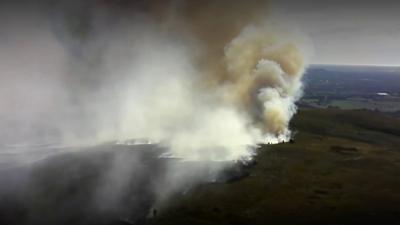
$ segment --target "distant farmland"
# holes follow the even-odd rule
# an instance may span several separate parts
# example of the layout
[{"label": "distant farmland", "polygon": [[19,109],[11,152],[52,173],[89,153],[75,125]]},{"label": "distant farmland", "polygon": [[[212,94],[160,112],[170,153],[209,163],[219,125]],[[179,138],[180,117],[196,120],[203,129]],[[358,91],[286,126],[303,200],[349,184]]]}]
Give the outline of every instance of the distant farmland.
[{"label": "distant farmland", "polygon": [[358,109],[375,110],[383,112],[395,112],[400,111],[400,69],[393,67],[368,67],[346,66],[324,66],[320,65],[311,67],[305,76],[305,96],[301,101],[300,105],[304,106],[317,108],[336,107],[343,109]]}]

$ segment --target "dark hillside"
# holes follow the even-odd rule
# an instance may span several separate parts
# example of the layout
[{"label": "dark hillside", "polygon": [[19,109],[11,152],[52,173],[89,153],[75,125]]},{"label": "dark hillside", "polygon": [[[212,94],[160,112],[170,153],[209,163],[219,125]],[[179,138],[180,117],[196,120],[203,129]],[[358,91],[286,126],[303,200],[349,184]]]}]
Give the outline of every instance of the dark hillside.
[{"label": "dark hillside", "polygon": [[249,176],[233,183],[203,185],[177,200],[156,219],[148,224],[258,224],[303,224],[328,225],[332,224],[361,225],[369,224],[374,225],[397,224],[400,219],[400,179],[400,124],[400,120],[373,112],[357,111],[331,110],[301,110],[295,118],[291,126],[298,131],[294,143],[289,143],[262,147],[256,159],[257,164],[249,170]]}]

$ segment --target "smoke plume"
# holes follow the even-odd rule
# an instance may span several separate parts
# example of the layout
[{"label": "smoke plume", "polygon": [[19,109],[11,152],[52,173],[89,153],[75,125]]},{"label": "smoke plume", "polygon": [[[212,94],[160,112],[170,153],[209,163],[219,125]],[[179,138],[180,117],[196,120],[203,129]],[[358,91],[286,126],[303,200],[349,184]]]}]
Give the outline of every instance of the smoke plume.
[{"label": "smoke plume", "polygon": [[[115,140],[121,142],[135,138],[146,138],[167,146],[170,150],[170,155],[190,160],[237,160],[250,158],[253,154],[251,148],[260,143],[277,143],[290,139],[289,121],[296,111],[295,101],[301,96],[301,79],[306,62],[298,44],[287,31],[280,30],[267,15],[269,10],[266,2],[261,0],[243,1],[152,1],[75,1],[60,3],[45,1],[38,6],[28,3],[18,15],[5,13],[3,21],[16,21],[11,25],[4,26],[8,36],[1,44],[2,123],[14,130],[12,138],[9,134],[2,134],[3,143],[12,144],[40,139],[70,145],[94,144]],[[25,66],[20,67],[16,65],[17,60]],[[12,7],[23,7],[9,3]]]},{"label": "smoke plume", "polygon": [[[264,16],[268,9],[265,1],[204,1],[200,3],[192,1],[180,1],[160,2],[154,1],[150,6],[150,16],[154,18],[166,41],[169,37],[178,38],[179,43],[168,41],[168,45],[179,44],[171,49],[162,50],[169,55],[156,64],[162,70],[148,75],[156,80],[149,83],[153,90],[146,94],[145,106],[136,107],[125,116],[133,121],[123,124],[141,124],[143,128],[129,127],[126,138],[135,133],[166,144],[170,147],[172,155],[190,160],[232,160],[247,159],[252,156],[251,148],[260,143],[277,143],[290,139],[289,121],[296,111],[295,101],[301,96],[301,77],[304,71],[306,61],[295,40],[288,38],[290,34],[280,30]],[[174,66],[173,79],[162,65],[169,59],[166,66]],[[160,79],[164,82],[160,86],[154,85]],[[162,53],[158,52],[152,59],[160,57]],[[180,59],[172,59],[172,55],[179,55]],[[136,118],[145,118],[139,122]],[[164,45],[158,49],[165,49]],[[174,37],[178,33],[180,37]]]}]

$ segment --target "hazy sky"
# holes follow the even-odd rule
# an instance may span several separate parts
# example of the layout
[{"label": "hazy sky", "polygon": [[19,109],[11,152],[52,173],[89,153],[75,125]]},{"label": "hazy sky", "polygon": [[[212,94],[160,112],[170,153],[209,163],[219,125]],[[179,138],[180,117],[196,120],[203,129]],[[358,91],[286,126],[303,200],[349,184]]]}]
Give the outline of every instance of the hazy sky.
[{"label": "hazy sky", "polygon": [[400,66],[400,1],[390,1],[386,0],[376,1],[330,1],[324,0],[316,1],[308,0],[304,1],[280,0],[276,0],[275,3],[281,13],[286,17],[295,22],[301,30],[308,34],[311,39],[314,46],[315,55],[313,59],[313,63],[327,64],[356,64],[379,65],[393,65]]}]

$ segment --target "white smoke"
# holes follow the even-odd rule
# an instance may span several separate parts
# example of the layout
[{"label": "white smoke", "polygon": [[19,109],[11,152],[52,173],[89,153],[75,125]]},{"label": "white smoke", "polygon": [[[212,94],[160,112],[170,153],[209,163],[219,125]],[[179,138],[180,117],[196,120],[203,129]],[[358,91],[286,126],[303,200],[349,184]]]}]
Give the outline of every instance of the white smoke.
[{"label": "white smoke", "polygon": [[[116,128],[111,130],[107,125],[98,129],[101,131],[95,140],[109,141],[115,139],[122,141],[134,138],[146,138],[167,145],[171,156],[191,160],[208,160],[225,161],[249,159],[253,156],[253,148],[259,143],[276,143],[287,141],[290,137],[289,122],[296,110],[295,102],[301,94],[301,76],[304,68],[298,51],[291,42],[283,43],[271,39],[271,34],[259,27],[247,28],[225,48],[225,57],[228,73],[234,79],[228,78],[224,83],[205,88],[202,84],[207,77],[196,68],[196,58],[193,54],[193,48],[182,41],[176,42],[154,30],[141,31],[139,26],[139,32],[151,32],[143,36],[150,38],[137,39],[123,44],[130,51],[131,61],[114,53],[107,63],[113,76],[121,76],[121,70],[126,81],[109,84],[118,86],[120,92],[116,97],[119,104],[114,110]],[[119,60],[114,60],[122,58],[130,63],[121,69]],[[99,111],[109,110],[102,105]],[[253,33],[249,36],[249,28]]]},{"label": "white smoke", "polygon": [[[250,159],[253,154],[253,148],[260,143],[278,143],[290,139],[289,121],[296,111],[295,101],[301,96],[301,77],[306,63],[296,41],[286,37],[289,33],[280,32],[272,25],[263,22],[256,25],[247,25],[232,39],[223,44],[222,54],[200,50],[207,42],[216,38],[212,33],[197,39],[187,29],[188,25],[177,25],[186,29],[179,38],[175,33],[165,32],[165,27],[144,14],[117,22],[111,32],[103,21],[105,16],[94,11],[92,31],[83,39],[58,29],[70,23],[62,18],[57,26],[42,22],[38,30],[9,30],[10,35],[17,35],[21,40],[17,43],[18,39],[2,44],[2,112],[3,118],[11,117],[28,128],[20,138],[25,138],[33,133],[40,137],[39,130],[56,133],[66,145],[96,144],[116,140],[121,142],[136,138],[146,138],[167,145],[170,150],[170,155],[188,160],[209,160],[224,161]],[[31,21],[42,21],[23,16],[21,27],[32,26]],[[205,61],[206,65],[199,66],[199,61]],[[215,70],[214,64],[220,64],[219,69]],[[7,141],[15,142],[8,137],[3,136]],[[18,60],[23,66],[15,65]],[[15,96],[11,101],[7,96]],[[21,42],[28,46],[22,47]]]}]

